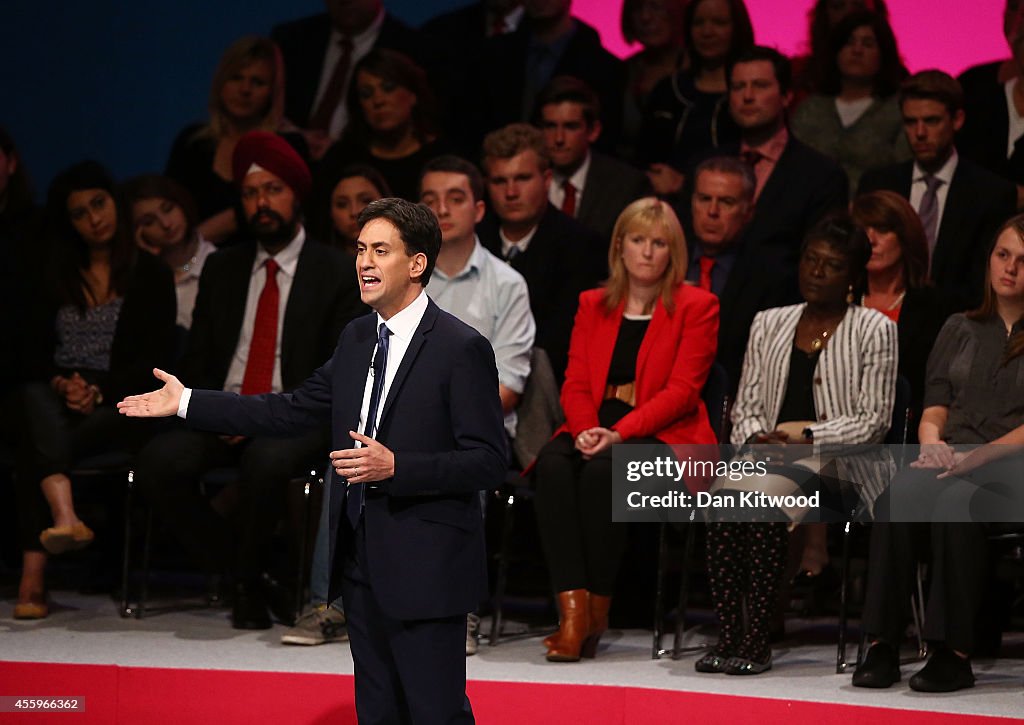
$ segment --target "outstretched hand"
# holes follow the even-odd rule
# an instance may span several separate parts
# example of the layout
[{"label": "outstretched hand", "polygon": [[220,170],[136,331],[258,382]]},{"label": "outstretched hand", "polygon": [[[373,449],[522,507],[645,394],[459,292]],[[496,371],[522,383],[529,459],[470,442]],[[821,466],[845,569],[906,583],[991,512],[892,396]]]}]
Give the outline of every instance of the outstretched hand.
[{"label": "outstretched hand", "polygon": [[183,384],[174,376],[156,368],[152,371],[156,378],[164,382],[164,386],[158,390],[140,395],[129,396],[117,404],[119,412],[130,417],[163,417],[176,415],[184,388]]}]

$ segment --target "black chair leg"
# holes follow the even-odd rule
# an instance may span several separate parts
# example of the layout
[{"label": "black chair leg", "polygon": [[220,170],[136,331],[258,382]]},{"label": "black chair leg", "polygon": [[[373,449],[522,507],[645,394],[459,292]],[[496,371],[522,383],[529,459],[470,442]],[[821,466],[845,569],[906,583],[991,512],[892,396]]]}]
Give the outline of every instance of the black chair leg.
[{"label": "black chair leg", "polygon": [[308,535],[311,522],[311,493],[312,483],[317,473],[311,471],[311,476],[305,481],[303,492],[303,512],[301,529],[299,533],[298,568],[295,593],[295,621],[299,619],[302,613],[305,601],[305,588],[304,584],[307,564]]},{"label": "black chair leg", "polygon": [[682,564],[681,570],[676,622],[673,642],[672,659],[678,659],[685,650],[682,645],[682,638],[685,630],[686,620],[686,614],[688,610],[689,578],[689,570],[694,544],[695,534],[694,523],[686,524],[687,528],[685,539]]},{"label": "black chair leg", "polygon": [[146,601],[148,597],[148,588],[150,573],[150,565],[153,525],[153,506],[147,503],[146,510],[142,570],[141,575],[140,594],[136,611],[136,618],[141,619],[144,615]]},{"label": "black chair leg", "polygon": [[131,617],[133,613],[131,606],[130,587],[130,564],[132,528],[131,523],[134,499],[134,471],[128,471],[124,518],[124,547],[122,559],[121,594],[121,602],[120,617],[125,618]]},{"label": "black chair leg", "polygon": [[836,673],[840,674],[846,671],[848,664],[846,657],[846,653],[848,630],[848,590],[852,529],[853,523],[847,520],[844,527],[842,554],[842,563],[839,616],[838,627],[839,628],[836,667]]},{"label": "black chair leg", "polygon": [[667,531],[668,525],[665,521],[659,525],[659,540],[654,615],[652,648],[651,659],[659,659],[663,652],[661,647],[663,636],[664,608],[664,583],[666,572],[668,554]]},{"label": "black chair leg", "polygon": [[503,604],[507,582],[509,552],[511,544],[515,503],[515,493],[508,493],[505,499],[505,508],[501,543],[498,558],[497,574],[494,597],[492,603],[492,614],[490,632],[488,638],[490,646],[496,646],[501,636],[503,615]]}]

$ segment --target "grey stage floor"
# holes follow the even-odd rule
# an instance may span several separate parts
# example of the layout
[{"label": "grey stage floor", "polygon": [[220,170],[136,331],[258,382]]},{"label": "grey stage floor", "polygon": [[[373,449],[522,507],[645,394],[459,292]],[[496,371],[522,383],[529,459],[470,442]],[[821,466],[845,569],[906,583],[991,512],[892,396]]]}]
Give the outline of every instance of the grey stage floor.
[{"label": "grey stage floor", "polygon": [[[816,642],[808,645],[785,642],[775,648],[775,669],[759,677],[739,678],[722,675],[698,675],[693,669],[694,654],[677,661],[650,659],[651,634],[644,630],[609,631],[595,660],[572,664],[547,663],[538,638],[513,640],[491,648],[483,641],[479,654],[468,659],[469,679],[628,686],[958,713],[1024,718],[1024,660],[1009,658],[975,661],[976,688],[948,695],[924,695],[908,690],[905,679],[920,665],[905,665],[903,682],[887,691],[866,691],[851,687],[849,675],[835,675],[834,623],[823,620],[790,620],[787,625],[797,640]],[[121,619],[110,598],[55,592],[55,609],[48,619],[37,622],[21,622],[11,619],[12,600],[0,600],[0,660],[95,664],[115,664],[123,666],[277,671],[350,674],[353,668],[346,643],[304,648],[279,644],[283,626],[261,632],[244,632],[231,629],[227,609],[203,609],[155,615],[141,620]],[[1015,634],[1008,650],[1020,653],[1021,634]],[[706,633],[697,632],[688,639],[699,642]]]}]

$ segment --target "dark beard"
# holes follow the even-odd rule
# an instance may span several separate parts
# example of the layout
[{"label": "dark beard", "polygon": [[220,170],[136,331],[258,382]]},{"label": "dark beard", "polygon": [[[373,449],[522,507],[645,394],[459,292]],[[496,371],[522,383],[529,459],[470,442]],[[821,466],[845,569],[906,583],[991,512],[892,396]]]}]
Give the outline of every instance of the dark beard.
[{"label": "dark beard", "polygon": [[268,209],[260,211],[249,219],[247,224],[250,234],[265,248],[269,251],[278,251],[286,246],[294,237],[298,229],[299,219],[297,214],[293,216],[291,220],[287,220],[275,211]]}]

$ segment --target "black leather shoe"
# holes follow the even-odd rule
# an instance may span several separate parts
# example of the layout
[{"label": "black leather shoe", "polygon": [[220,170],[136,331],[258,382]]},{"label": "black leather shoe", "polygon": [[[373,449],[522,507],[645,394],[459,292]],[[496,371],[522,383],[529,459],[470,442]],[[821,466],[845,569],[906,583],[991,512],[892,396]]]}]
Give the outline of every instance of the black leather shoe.
[{"label": "black leather shoe", "polygon": [[963,658],[959,656],[949,648],[944,647],[935,651],[925,666],[909,679],[909,685],[911,689],[921,692],[950,692],[973,687],[975,682],[969,658]]},{"label": "black leather shoe", "polygon": [[772,665],[772,658],[770,654],[765,662],[759,662],[750,659],[738,657],[731,657],[725,662],[724,673],[731,675],[754,675],[763,673],[771,669]]},{"label": "black leather shoe", "polygon": [[235,598],[232,613],[232,626],[237,629],[252,630],[271,629],[272,623],[266,601],[260,588],[251,584],[239,583],[235,589]]},{"label": "black leather shoe", "polygon": [[728,656],[720,654],[712,650],[704,655],[695,662],[695,671],[703,673],[721,673],[725,672],[726,662],[730,659]]},{"label": "black leather shoe", "polygon": [[899,664],[899,655],[895,648],[884,642],[878,642],[869,648],[862,663],[857,667],[853,675],[852,682],[853,686],[857,687],[881,689],[890,687],[901,679]]},{"label": "black leather shoe", "polygon": [[267,604],[274,619],[283,624],[290,627],[295,625],[294,595],[292,590],[269,575],[265,572],[260,579],[260,585]]}]

